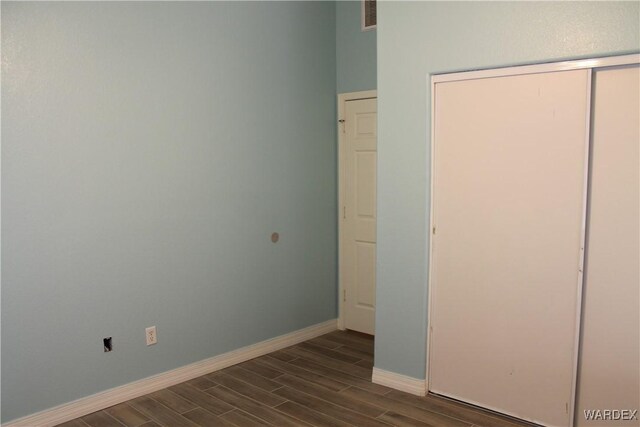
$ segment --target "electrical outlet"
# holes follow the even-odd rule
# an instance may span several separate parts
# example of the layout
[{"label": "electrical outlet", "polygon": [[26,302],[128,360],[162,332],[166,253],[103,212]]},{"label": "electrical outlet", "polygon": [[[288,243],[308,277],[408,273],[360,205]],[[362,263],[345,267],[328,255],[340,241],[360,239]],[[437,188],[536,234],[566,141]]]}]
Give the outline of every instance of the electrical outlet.
[{"label": "electrical outlet", "polygon": [[152,326],[145,329],[146,335],[146,342],[147,346],[153,345],[157,343],[157,337],[156,326]]}]

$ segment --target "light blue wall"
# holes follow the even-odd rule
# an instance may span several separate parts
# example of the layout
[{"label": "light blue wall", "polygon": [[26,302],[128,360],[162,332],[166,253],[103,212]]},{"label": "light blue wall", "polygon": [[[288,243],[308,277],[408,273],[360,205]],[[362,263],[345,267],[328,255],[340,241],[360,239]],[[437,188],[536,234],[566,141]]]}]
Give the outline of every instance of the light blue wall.
[{"label": "light blue wall", "polygon": [[[331,2],[155,2],[2,3],[2,420],[5,421],[336,317],[336,198],[335,95],[336,91],[335,4]],[[157,325],[159,344],[145,347],[144,327]],[[115,351],[103,354],[101,338],[113,335]],[[275,230],[282,236],[278,244],[271,243],[270,236]]]},{"label": "light blue wall", "polygon": [[336,1],[336,47],[337,69],[337,93],[341,93],[375,89],[376,85],[376,30],[361,31],[361,1]]},{"label": "light blue wall", "polygon": [[378,2],[378,106],[379,110],[378,135],[378,241],[376,337],[375,364],[377,368],[424,379],[426,354],[428,249],[430,150],[430,99],[428,75],[437,73],[636,52],[640,49],[640,15],[638,2],[531,2]]}]

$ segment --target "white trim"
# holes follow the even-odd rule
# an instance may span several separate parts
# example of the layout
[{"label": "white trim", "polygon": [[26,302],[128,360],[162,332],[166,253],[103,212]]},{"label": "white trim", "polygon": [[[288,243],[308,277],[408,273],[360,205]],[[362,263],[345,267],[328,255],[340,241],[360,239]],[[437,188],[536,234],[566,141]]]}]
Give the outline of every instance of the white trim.
[{"label": "white trim", "polygon": [[427,386],[426,381],[422,379],[418,379],[400,374],[380,369],[374,367],[372,374],[372,382],[381,385],[419,396],[425,396],[426,394]]},{"label": "white trim", "polygon": [[338,146],[338,209],[337,213],[338,223],[338,237],[339,241],[338,254],[338,312],[337,327],[341,330],[345,329],[343,296],[345,291],[343,276],[344,274],[342,266],[341,257],[344,252],[343,223],[342,210],[345,205],[346,189],[344,188],[345,182],[346,170],[345,165],[343,160],[346,154],[344,146],[344,122],[339,122],[345,119],[345,103],[348,101],[366,99],[377,98],[377,90],[367,90],[354,92],[342,93],[337,95],[337,103],[338,119],[337,124]]},{"label": "white trim", "polygon": [[[581,319],[582,313],[584,278],[585,254],[588,200],[590,168],[591,136],[592,132],[591,127],[591,114],[593,103],[592,84],[593,86],[593,69],[589,69],[587,79],[587,102],[585,126],[585,152],[583,178],[583,193],[580,244],[579,265],[576,295],[576,311],[573,368],[572,376],[571,393],[569,405],[569,427],[573,427],[575,422],[576,417],[577,383],[578,379],[580,339],[582,324]],[[640,55],[637,59],[640,61]]]},{"label": "white trim", "polygon": [[435,146],[434,142],[435,138],[435,76],[430,76],[431,100],[431,113],[430,166],[430,213],[428,234],[429,238],[428,272],[427,279],[427,316],[426,361],[425,376],[427,384],[431,383],[430,357],[432,338],[432,305],[433,295],[432,288],[434,243],[435,235],[433,232],[435,225],[434,195],[435,183],[434,184],[435,173],[434,169],[435,165]]},{"label": "white trim", "polygon": [[355,100],[375,98],[377,97],[377,90],[369,90],[352,92],[342,93],[338,94],[339,107],[342,105],[344,108],[344,101],[348,101]]},{"label": "white trim", "polygon": [[558,62],[489,69],[441,74],[432,75],[433,83],[436,83],[497,77],[530,74],[536,74],[549,72],[564,71],[580,69],[590,69],[635,64],[640,63],[640,54],[632,54],[627,55]]},{"label": "white trim", "polygon": [[6,423],[2,427],[51,427],[109,407],[143,395],[157,391],[168,387],[269,353],[327,333],[336,330],[336,319],[324,322],[213,357],[178,368],[117,387],[89,396]]},{"label": "white trim", "polygon": [[377,28],[377,25],[365,26],[365,0],[360,0],[361,6],[361,30],[362,32],[369,31],[373,30]]}]

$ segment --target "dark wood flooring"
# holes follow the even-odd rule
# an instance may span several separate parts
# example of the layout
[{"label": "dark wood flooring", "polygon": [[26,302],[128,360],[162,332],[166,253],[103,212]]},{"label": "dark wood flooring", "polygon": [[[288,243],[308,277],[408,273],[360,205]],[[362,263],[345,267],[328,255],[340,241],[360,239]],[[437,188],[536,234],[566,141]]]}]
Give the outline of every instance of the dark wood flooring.
[{"label": "dark wood flooring", "polygon": [[299,344],[106,409],[60,425],[62,427],[97,427],[126,426],[130,427],[235,426],[277,426],[359,426],[472,427],[512,427],[529,425],[505,417],[435,396],[419,397],[374,384],[370,381],[373,364],[373,337],[353,332],[336,331]]}]

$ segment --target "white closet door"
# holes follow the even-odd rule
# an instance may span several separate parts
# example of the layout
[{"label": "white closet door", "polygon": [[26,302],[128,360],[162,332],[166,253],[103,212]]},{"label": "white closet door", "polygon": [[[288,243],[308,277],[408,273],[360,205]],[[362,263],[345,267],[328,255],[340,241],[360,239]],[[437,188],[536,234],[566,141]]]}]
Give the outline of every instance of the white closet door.
[{"label": "white closet door", "polygon": [[640,319],[639,315],[640,287],[640,249],[639,245],[640,189],[639,157],[640,153],[640,68],[635,66],[594,71],[594,93],[589,222],[586,261],[582,345],[576,421],[577,426],[640,426],[640,420],[622,420],[623,414],[618,412],[610,416],[619,420],[605,420],[603,414],[591,422],[585,419],[585,410],[629,410],[640,409]]},{"label": "white closet door", "polygon": [[575,368],[578,305],[577,301],[582,255],[590,70],[568,71],[435,83],[433,222],[435,226],[432,261],[429,366],[429,391],[549,426],[570,426]]}]

